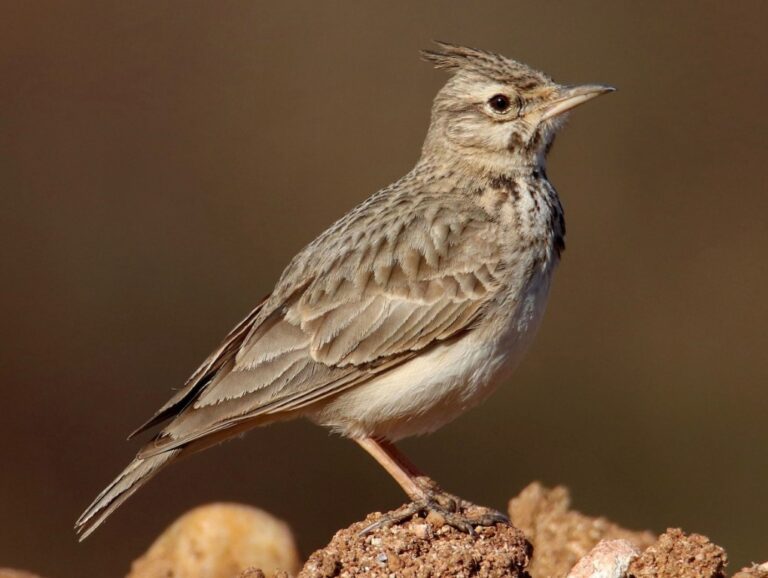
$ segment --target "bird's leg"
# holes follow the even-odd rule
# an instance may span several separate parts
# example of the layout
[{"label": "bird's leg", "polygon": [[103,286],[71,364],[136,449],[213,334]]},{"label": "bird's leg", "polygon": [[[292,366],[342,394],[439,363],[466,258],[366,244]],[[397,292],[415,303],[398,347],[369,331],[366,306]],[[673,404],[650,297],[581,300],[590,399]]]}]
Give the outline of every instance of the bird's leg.
[{"label": "bird's leg", "polygon": [[461,511],[463,500],[442,490],[439,485],[421,471],[401,452],[389,441],[371,437],[356,438],[357,443],[376,459],[399,484],[413,502],[398,510],[385,515],[374,523],[362,530],[360,534],[366,534],[379,527],[400,523],[416,514],[424,512],[433,512],[440,515],[448,525],[473,535],[475,534],[474,526],[486,526],[498,523],[509,523],[509,519],[498,511],[488,510],[480,516],[468,516]]}]

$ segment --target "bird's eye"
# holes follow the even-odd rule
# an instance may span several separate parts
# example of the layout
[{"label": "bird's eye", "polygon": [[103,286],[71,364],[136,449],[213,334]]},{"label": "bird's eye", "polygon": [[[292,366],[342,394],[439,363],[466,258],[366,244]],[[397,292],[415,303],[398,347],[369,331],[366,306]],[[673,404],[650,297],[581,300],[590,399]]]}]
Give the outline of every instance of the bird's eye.
[{"label": "bird's eye", "polygon": [[508,111],[510,107],[511,103],[509,97],[503,94],[496,94],[489,99],[488,104],[495,112],[500,113],[504,113]]}]

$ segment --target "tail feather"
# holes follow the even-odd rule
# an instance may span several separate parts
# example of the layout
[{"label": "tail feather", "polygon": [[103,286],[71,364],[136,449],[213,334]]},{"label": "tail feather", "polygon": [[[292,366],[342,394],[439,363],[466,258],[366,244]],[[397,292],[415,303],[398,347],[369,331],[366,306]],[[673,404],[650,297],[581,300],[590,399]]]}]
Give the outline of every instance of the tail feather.
[{"label": "tail feather", "polygon": [[79,541],[83,540],[105,521],[107,517],[136,491],[154,476],[161,469],[180,454],[182,449],[178,448],[144,458],[135,458],[122,473],[98,495],[91,505],[85,510],[75,524],[75,529],[79,536]]}]

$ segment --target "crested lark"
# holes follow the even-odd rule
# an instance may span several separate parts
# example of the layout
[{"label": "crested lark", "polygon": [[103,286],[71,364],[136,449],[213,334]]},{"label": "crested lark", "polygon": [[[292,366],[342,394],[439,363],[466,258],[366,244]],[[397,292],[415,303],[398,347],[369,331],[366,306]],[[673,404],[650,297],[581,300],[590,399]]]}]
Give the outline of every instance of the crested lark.
[{"label": "crested lark", "polygon": [[539,324],[553,272],[564,246],[564,220],[560,201],[545,172],[545,157],[569,109],[613,89],[602,85],[561,86],[542,73],[498,54],[440,43],[438,50],[423,52],[424,58],[452,75],[434,99],[430,127],[416,168],[347,213],[291,260],[271,294],[234,329],[180,390],[135,434],[165,422],[164,426],[82,515],[75,526],[83,538],[160,469],[185,454],[196,452],[257,426],[302,416],[356,441],[396,479],[414,503],[385,522],[394,522],[419,511],[438,510],[448,522],[471,533],[473,524],[489,524],[502,518],[497,512],[472,520],[463,515],[453,499],[417,470],[391,443],[401,438],[433,431],[485,399],[515,366]]}]

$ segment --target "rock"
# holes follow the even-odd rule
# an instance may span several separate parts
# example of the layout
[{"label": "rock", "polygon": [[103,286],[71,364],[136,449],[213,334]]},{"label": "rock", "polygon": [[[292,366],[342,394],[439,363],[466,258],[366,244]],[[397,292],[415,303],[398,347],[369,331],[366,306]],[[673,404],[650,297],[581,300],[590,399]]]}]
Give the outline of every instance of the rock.
[{"label": "rock", "polygon": [[768,578],[768,562],[761,564],[753,564],[752,566],[744,568],[735,574],[734,573],[733,578]]},{"label": "rock", "polygon": [[261,569],[251,567],[247,569],[240,574],[239,574],[237,578],[267,578]]},{"label": "rock", "polygon": [[714,544],[704,536],[696,534],[686,535],[679,529],[669,529],[661,535],[656,543],[645,550],[640,557],[632,562],[628,570],[628,576],[632,578],[723,578],[727,559],[725,552],[722,548]]},{"label": "rock", "polygon": [[[529,578],[526,568],[531,556],[531,547],[521,532],[512,526],[503,524],[476,528],[477,536],[473,537],[444,524],[443,519],[416,516],[405,522],[385,528],[378,528],[363,536],[359,535],[360,531],[381,518],[381,513],[370,514],[366,519],[338,532],[326,547],[313,553],[297,578],[333,578],[374,577],[434,578],[442,576],[484,578]],[[474,506],[468,506],[467,512],[472,514]]]},{"label": "rock", "polygon": [[632,544],[626,540],[602,540],[587,555],[579,560],[566,578],[625,578],[630,562],[639,556],[639,550]]},{"label": "rock", "polygon": [[25,571],[8,568],[0,568],[0,578],[40,578],[38,575]]},{"label": "rock", "polygon": [[568,490],[562,486],[550,490],[535,481],[509,502],[509,516],[514,525],[521,529],[533,545],[535,554],[529,570],[532,575],[541,578],[566,575],[582,557],[586,556],[601,540],[625,540],[641,550],[654,543],[655,537],[651,532],[638,532],[627,530],[600,517],[594,518],[570,509],[570,496]]},{"label": "rock", "polygon": [[219,503],[195,508],[177,520],[157,539],[143,556],[134,562],[128,578],[232,578],[249,568],[260,568],[268,577],[279,570],[295,573],[299,567],[299,559],[292,534],[287,525],[264,511],[244,505]]},{"label": "rock", "polygon": [[[570,496],[565,488],[548,489],[534,482],[509,503],[511,521],[521,529],[504,524],[478,528],[474,537],[448,526],[442,515],[414,516],[400,524],[374,529],[362,537],[359,532],[383,518],[379,512],[338,532],[326,547],[313,553],[300,572],[298,556],[290,530],[285,524],[259,509],[233,504],[215,504],[194,509],[171,525],[133,566],[129,578],[291,578],[337,578],[373,577],[434,578],[445,576],[460,578],[590,578],[723,578],[727,559],[725,552],[705,537],[670,528],[657,539],[651,533],[626,530],[602,518],[592,518],[570,509]],[[768,578],[768,563],[741,569],[732,578]],[[37,578],[33,574],[0,568],[0,578]],[[462,511],[471,516],[483,513],[483,508],[461,501]]]},{"label": "rock", "polygon": [[[263,571],[260,569],[251,567],[247,569],[243,572],[236,577],[238,578],[267,578]],[[284,571],[276,571],[272,577],[273,578],[291,578],[290,574]]]}]

